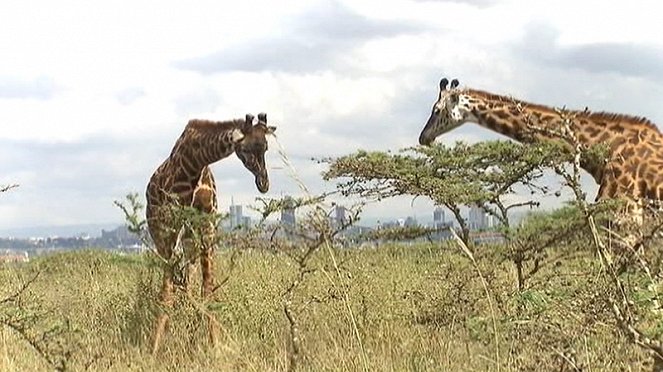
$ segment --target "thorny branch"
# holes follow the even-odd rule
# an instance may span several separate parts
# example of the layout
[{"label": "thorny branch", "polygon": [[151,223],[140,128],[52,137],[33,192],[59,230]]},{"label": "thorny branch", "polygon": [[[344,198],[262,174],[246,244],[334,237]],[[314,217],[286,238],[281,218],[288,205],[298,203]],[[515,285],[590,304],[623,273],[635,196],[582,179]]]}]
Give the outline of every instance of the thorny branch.
[{"label": "thorny branch", "polygon": [[3,193],[19,186],[18,184],[12,184],[8,185],[0,185],[0,193]]},{"label": "thorny branch", "polygon": [[6,307],[0,313],[0,323],[14,332],[29,345],[43,359],[57,371],[67,371],[74,354],[74,350],[78,349],[80,345],[66,345],[63,338],[70,336],[74,331],[70,323],[66,320],[61,324],[55,325],[43,331],[37,331],[37,325],[48,313],[39,312],[34,300],[30,300],[31,308],[25,307],[23,299],[29,288],[33,285],[42,272],[37,270],[30,278],[25,281],[14,293],[0,300],[0,305]]},{"label": "thorny branch", "polygon": [[[288,370],[293,371],[298,368],[302,351],[300,327],[297,312],[293,304],[296,291],[303,282],[306,276],[319,270],[310,266],[311,257],[323,246],[330,246],[338,234],[355,224],[359,217],[360,207],[350,208],[351,215],[337,226],[332,226],[330,219],[332,210],[328,211],[321,205],[328,194],[324,194],[320,196],[301,198],[285,198],[277,200],[271,200],[259,199],[263,206],[259,211],[263,217],[263,221],[272,214],[276,213],[284,209],[293,209],[303,207],[311,207],[312,209],[304,220],[306,222],[293,226],[282,226],[275,228],[270,237],[270,243],[275,251],[283,252],[297,264],[297,273],[290,284],[283,293],[283,309],[288,325],[288,342],[289,346],[288,355]],[[286,235],[285,239],[279,238],[277,230]],[[292,246],[303,246],[303,250]]]}]

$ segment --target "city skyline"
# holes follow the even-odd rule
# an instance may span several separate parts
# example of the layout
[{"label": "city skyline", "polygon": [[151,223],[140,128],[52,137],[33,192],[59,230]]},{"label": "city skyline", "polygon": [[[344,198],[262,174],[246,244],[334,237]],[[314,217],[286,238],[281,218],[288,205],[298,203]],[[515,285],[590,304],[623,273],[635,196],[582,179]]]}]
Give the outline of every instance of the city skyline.
[{"label": "city skyline", "polygon": [[[78,225],[34,227],[25,229],[0,230],[0,238],[18,237],[23,238],[70,237],[81,237],[86,235],[93,238],[101,236],[103,231],[108,231],[123,227],[122,223],[116,224]],[[356,225],[371,228],[386,224],[400,224],[405,225],[405,221],[409,219],[408,225],[413,222],[423,226],[436,227],[436,213],[442,212],[442,218],[438,221],[443,224],[450,223],[457,227],[457,223],[454,218],[448,218],[448,209],[436,206],[427,213],[408,215],[387,215],[380,217],[361,219]],[[222,221],[222,226],[232,229],[241,226],[250,226],[260,218],[259,214],[242,204],[229,204],[228,209],[228,218]],[[282,223],[285,214],[287,224],[293,225],[297,220],[297,209],[291,209],[279,214],[278,218],[272,218],[268,221]],[[332,218],[337,224],[341,218],[346,219],[348,210],[343,204],[335,204]],[[471,208],[461,206],[461,213],[467,220],[468,224],[474,228],[470,214]],[[515,211],[515,216],[528,214],[529,210]],[[249,210],[250,215],[245,215],[244,210]],[[60,228],[64,233],[54,232]],[[42,234],[36,233],[41,230],[46,232]]]}]

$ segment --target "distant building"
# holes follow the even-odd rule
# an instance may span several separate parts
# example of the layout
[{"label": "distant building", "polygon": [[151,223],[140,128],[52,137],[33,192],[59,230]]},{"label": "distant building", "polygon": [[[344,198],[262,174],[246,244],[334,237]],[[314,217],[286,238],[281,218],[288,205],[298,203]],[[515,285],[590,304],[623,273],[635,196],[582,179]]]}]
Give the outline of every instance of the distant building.
[{"label": "distant building", "polygon": [[6,263],[27,262],[29,261],[29,257],[28,252],[22,251],[5,250],[0,252],[0,262]]},{"label": "distant building", "polygon": [[492,229],[498,226],[499,225],[499,221],[496,216],[495,216],[491,214],[486,214],[486,228],[488,229]]},{"label": "distant building", "polygon": [[408,216],[404,221],[404,222],[403,226],[408,227],[414,227],[418,225],[416,218],[412,217],[413,216]]},{"label": "distant building", "polygon": [[335,216],[334,221],[337,226],[341,226],[345,223],[347,222],[346,212],[346,208],[345,207],[340,205],[336,205],[335,208]]},{"label": "distant building", "polygon": [[437,229],[440,229],[446,226],[445,221],[445,216],[444,209],[440,207],[436,207],[433,212],[433,227]]},{"label": "distant building", "polygon": [[469,208],[469,214],[467,222],[468,228],[471,230],[479,230],[483,228],[483,223],[484,223],[483,219],[485,211],[479,207],[474,205]]},{"label": "distant building", "polygon": [[238,227],[242,225],[243,221],[243,217],[242,206],[240,205],[235,205],[233,201],[231,204],[229,208],[229,225],[230,229],[233,229]]},{"label": "distant building", "polygon": [[[88,246],[100,247],[114,249],[122,249],[130,247],[140,247],[145,248],[144,245],[139,236],[131,232],[126,225],[122,225],[112,230],[104,230],[102,229],[100,238],[90,240]],[[70,247],[73,245],[71,244],[65,245]],[[58,244],[58,246],[63,246],[63,244]]]},{"label": "distant building", "polygon": [[285,206],[281,211],[281,216],[280,220],[282,224],[290,226],[294,226],[296,224],[295,213],[294,201],[291,197],[287,196],[284,199]]},{"label": "distant building", "polygon": [[378,229],[386,229],[398,227],[402,227],[404,225],[404,221],[405,220],[401,219],[400,220],[392,221],[378,222],[377,230]]},{"label": "distant building", "polygon": [[252,222],[250,217],[246,216],[245,215],[242,219],[242,221],[241,226],[245,228],[249,228],[252,226]]},{"label": "distant building", "polygon": [[470,234],[470,238],[474,243],[478,245],[487,244],[503,244],[506,240],[503,234],[493,231],[483,231],[481,232],[473,232]]},{"label": "distant building", "polygon": [[497,220],[494,215],[487,212],[482,208],[475,205],[470,208],[468,222],[468,226],[470,230],[484,230],[493,228],[498,225]]},{"label": "distant building", "polygon": [[108,230],[102,229],[101,232],[101,238],[110,240],[115,239],[119,241],[130,241],[132,245],[136,239],[136,235],[129,231],[128,227],[126,225],[122,225],[112,230]]}]

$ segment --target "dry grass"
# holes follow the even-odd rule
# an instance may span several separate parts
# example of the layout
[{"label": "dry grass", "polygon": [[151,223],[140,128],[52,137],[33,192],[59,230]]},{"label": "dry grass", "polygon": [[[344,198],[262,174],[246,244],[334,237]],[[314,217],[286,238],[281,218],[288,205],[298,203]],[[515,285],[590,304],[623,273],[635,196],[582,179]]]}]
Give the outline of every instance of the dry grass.
[{"label": "dry grass", "polygon": [[[547,267],[531,279],[527,290],[517,291],[513,267],[488,248],[475,253],[476,263],[472,263],[455,247],[420,245],[386,245],[376,249],[333,250],[339,272],[325,252],[319,252],[309,266],[315,269],[300,286],[293,300],[300,324],[302,355],[298,370],[327,371],[383,370],[388,371],[491,370],[516,371],[528,370],[589,371],[648,369],[646,355],[617,333],[610,310],[601,298],[608,285],[601,281],[600,266],[593,256],[581,256]],[[37,280],[21,295],[25,304],[30,304],[40,320],[33,327],[34,335],[59,322],[70,322],[71,330],[58,336],[63,344],[74,346],[69,366],[72,370],[113,371],[175,370],[200,371],[278,371],[287,370],[288,324],[283,313],[283,294],[298,270],[293,261],[284,255],[248,250],[239,255],[231,280],[218,291],[218,302],[209,305],[224,329],[218,346],[207,346],[204,319],[197,307],[183,295],[172,311],[172,321],[161,353],[154,359],[148,351],[160,271],[148,257],[119,256],[97,251],[85,251],[48,256],[24,265],[0,267],[1,299],[17,290],[32,271],[42,271]],[[4,326],[0,329],[0,371],[48,370],[53,368],[14,331]],[[229,253],[218,254],[220,271]],[[12,309],[0,304],[0,314],[7,315]],[[496,341],[501,352],[496,360]],[[493,298],[487,299],[485,285]],[[493,302],[495,317],[488,306]],[[486,282],[478,279],[478,269]],[[348,306],[355,321],[349,319]]]}]

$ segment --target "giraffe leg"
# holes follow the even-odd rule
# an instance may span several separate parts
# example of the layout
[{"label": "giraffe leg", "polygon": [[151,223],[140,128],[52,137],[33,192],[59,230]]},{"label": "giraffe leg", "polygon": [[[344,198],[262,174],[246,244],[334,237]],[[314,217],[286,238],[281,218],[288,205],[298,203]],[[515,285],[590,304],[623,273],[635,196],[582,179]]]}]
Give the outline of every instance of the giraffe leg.
[{"label": "giraffe leg", "polygon": [[186,269],[186,275],[184,284],[184,288],[188,296],[189,295],[191,294],[191,282],[196,270],[195,264],[191,262],[187,264],[185,271]]},{"label": "giraffe leg", "polygon": [[[167,266],[164,270],[163,281],[160,296],[160,304],[165,308],[171,308],[174,301],[174,290],[172,269]],[[168,314],[164,309],[160,309],[156,322],[153,343],[152,354],[156,355],[165,331],[169,318]]]},{"label": "giraffe leg", "polygon": [[183,287],[188,297],[191,293],[191,287],[192,279],[195,273],[196,269],[197,251],[195,243],[189,237],[184,243],[184,256],[183,258],[184,262],[182,263],[183,267]]},{"label": "giraffe leg", "polygon": [[644,206],[642,200],[638,198],[637,200],[631,200],[629,204],[628,215],[628,220],[630,231],[629,230],[628,242],[631,247],[637,250],[639,247],[637,242],[641,242],[643,236],[644,214]]},{"label": "giraffe leg", "polygon": [[[213,250],[206,247],[203,250],[201,257],[202,285],[202,295],[205,302],[206,302],[212,298],[214,289],[213,276]],[[218,332],[218,325],[215,318],[211,312],[207,311],[205,315],[208,323],[208,330],[209,340],[212,345],[216,344]]]},{"label": "giraffe leg", "polygon": [[[613,221],[608,221],[608,227],[622,237],[621,242],[630,247],[634,247],[641,238],[641,229],[643,225],[644,209],[640,198],[635,195],[635,197],[628,196],[618,192],[619,190],[626,191],[630,193],[634,192],[635,181],[630,179],[626,180],[617,180],[606,176],[603,179],[598,190],[597,200],[603,200],[618,197],[622,199],[624,203],[616,213]],[[612,173],[608,172],[608,175]]]},{"label": "giraffe leg", "polygon": [[613,229],[620,237],[621,249],[626,249],[630,251],[639,249],[642,242],[643,234],[642,230],[644,222],[644,208],[641,200],[628,197],[624,198],[624,205],[617,211]]}]

